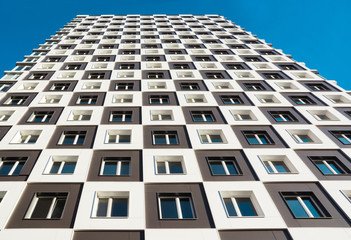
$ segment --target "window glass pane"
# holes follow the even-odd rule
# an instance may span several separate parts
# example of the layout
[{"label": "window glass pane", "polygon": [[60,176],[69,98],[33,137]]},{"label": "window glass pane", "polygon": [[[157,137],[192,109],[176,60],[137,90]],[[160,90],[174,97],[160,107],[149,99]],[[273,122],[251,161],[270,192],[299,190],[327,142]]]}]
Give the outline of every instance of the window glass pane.
[{"label": "window glass pane", "polygon": [[126,217],[128,212],[128,199],[126,198],[115,198],[117,199],[113,199],[111,213],[111,217]]},{"label": "window glass pane", "polygon": [[332,161],[328,161],[329,166],[338,174],[342,174],[343,172],[336,163],[337,162]]},{"label": "window glass pane", "polygon": [[289,197],[285,199],[287,200],[286,201],[291,210],[295,216],[296,217],[305,218],[309,217],[308,215],[298,200],[294,197]]},{"label": "window glass pane", "polygon": [[24,165],[25,162],[19,162],[17,166],[13,172],[12,175],[19,175],[19,174],[21,170]]},{"label": "window glass pane", "polygon": [[222,143],[223,142],[220,135],[211,135],[211,139],[212,143]]},{"label": "window glass pane", "polygon": [[120,135],[119,138],[119,142],[122,143],[130,143],[130,135]]},{"label": "window glass pane", "polygon": [[264,162],[265,165],[268,170],[269,173],[274,173],[274,171],[272,167],[270,165],[268,161]]},{"label": "window glass pane", "polygon": [[235,167],[234,162],[230,161],[226,161],[225,163],[230,175],[237,175],[238,173],[236,168]]},{"label": "window glass pane", "polygon": [[172,173],[183,173],[182,165],[181,162],[169,162],[169,172]]},{"label": "window glass pane", "polygon": [[65,162],[65,163],[62,169],[61,173],[64,174],[70,174],[74,173],[75,168],[76,164],[75,162]]},{"label": "window glass pane", "polygon": [[169,135],[169,143],[172,144],[178,144],[177,138],[176,135]]},{"label": "window glass pane", "polygon": [[229,216],[237,216],[237,213],[236,212],[233,204],[231,198],[224,198],[223,200]]},{"label": "window glass pane", "polygon": [[165,135],[154,135],[155,143],[156,144],[167,144]]},{"label": "window glass pane", "polygon": [[104,168],[103,171],[103,175],[116,175],[117,167],[117,162],[105,162]]},{"label": "window glass pane", "polygon": [[258,135],[259,139],[261,140],[262,144],[268,144],[269,143],[267,139],[264,135]]},{"label": "window glass pane", "polygon": [[120,175],[127,176],[129,175],[130,167],[129,162],[122,162],[121,165]]},{"label": "window glass pane", "polygon": [[39,197],[36,205],[32,213],[31,218],[47,218],[47,215],[50,209],[53,199],[54,198],[45,197],[41,197],[40,199]]},{"label": "window glass pane", "polygon": [[289,170],[283,161],[274,161],[273,163],[277,171],[277,172],[281,173],[285,173],[289,172]]},{"label": "window glass pane", "polygon": [[75,135],[66,135],[64,138],[63,144],[68,145],[73,145],[75,139]]},{"label": "window glass pane", "polygon": [[160,174],[165,174],[166,172],[165,162],[157,162],[157,172]]},{"label": "window glass pane", "polygon": [[221,162],[210,162],[210,167],[213,175],[226,175],[226,173]]},{"label": "window glass pane", "polygon": [[333,174],[333,172],[321,161],[315,161],[315,163],[320,170],[323,174]]},{"label": "window glass pane", "polygon": [[251,202],[250,198],[236,198],[237,203],[240,210],[242,216],[255,216],[257,215],[253,206]]},{"label": "window glass pane", "polygon": [[57,174],[59,170],[61,163],[62,162],[54,162],[51,168],[50,173],[53,174]]},{"label": "window glass pane", "polygon": [[311,213],[312,213],[313,217],[322,217],[322,216],[317,209],[315,205],[309,197],[303,197],[302,199],[304,203]]},{"label": "window glass pane", "polygon": [[85,136],[83,135],[79,135],[79,136],[78,140],[76,144],[80,144],[80,145],[84,143]]},{"label": "window glass pane", "polygon": [[254,135],[246,135],[247,139],[250,144],[261,144],[259,142]]},{"label": "window glass pane", "polygon": [[173,198],[162,198],[161,201],[161,209],[162,217],[163,219],[168,218],[178,218],[177,208],[175,199]]},{"label": "window glass pane", "polygon": [[100,217],[104,217],[107,216],[108,199],[106,198],[99,198],[98,206],[96,216]]},{"label": "window glass pane", "polygon": [[61,214],[62,215],[66,200],[67,199],[57,199],[55,203],[55,205],[53,211],[51,215],[51,218],[56,219],[57,219],[61,218]]},{"label": "window glass pane", "polygon": [[182,217],[185,219],[191,218],[195,218],[194,217],[192,209],[191,202],[189,198],[181,198],[180,201],[181,209],[182,213]]},{"label": "window glass pane", "polygon": [[0,175],[8,175],[12,168],[14,164],[14,162],[3,162],[0,168]]},{"label": "window glass pane", "polygon": [[204,121],[201,114],[193,114],[193,117],[194,121]]}]

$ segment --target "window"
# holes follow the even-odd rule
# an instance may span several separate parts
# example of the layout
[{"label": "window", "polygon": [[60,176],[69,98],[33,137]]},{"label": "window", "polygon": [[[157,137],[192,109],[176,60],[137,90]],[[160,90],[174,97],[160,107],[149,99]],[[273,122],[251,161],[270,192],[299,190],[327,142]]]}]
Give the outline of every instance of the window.
[{"label": "window", "polygon": [[282,74],[278,73],[262,73],[263,77],[266,79],[286,79]]},{"label": "window", "polygon": [[176,131],[153,131],[152,135],[153,139],[153,145],[174,145],[179,144],[177,133]]},{"label": "window", "polygon": [[4,104],[9,105],[23,105],[25,102],[29,97],[30,96],[10,96],[5,102]]},{"label": "window", "polygon": [[7,92],[9,90],[12,85],[12,83],[0,83],[0,92]]},{"label": "window", "polygon": [[222,200],[228,217],[247,217],[258,216],[250,197],[232,196],[226,193],[221,193],[222,197]]},{"label": "window", "polygon": [[263,161],[264,165],[269,173],[290,173],[290,171],[288,167],[286,165],[284,161],[278,161],[267,160]]},{"label": "window", "polygon": [[283,70],[300,70],[302,69],[296,66],[298,65],[290,64],[279,64],[278,66]]},{"label": "window", "polygon": [[66,202],[68,194],[68,193],[64,192],[60,193],[50,192],[44,192],[42,193],[36,193],[32,201],[26,214],[25,219],[60,219],[62,216]]},{"label": "window", "polygon": [[20,131],[19,131],[11,142],[12,143],[30,144],[35,144],[38,139],[41,132],[41,130],[22,130]]},{"label": "window", "polygon": [[241,70],[246,69],[244,65],[242,64],[226,64],[227,68],[231,70]]},{"label": "window", "polygon": [[320,83],[307,83],[306,85],[310,90],[315,91],[330,91],[332,90],[325,85]]},{"label": "window", "polygon": [[264,91],[267,89],[260,83],[244,83],[244,87],[245,86],[247,90],[252,91]]},{"label": "window", "polygon": [[130,192],[99,192],[97,193],[96,204],[96,210],[94,216],[95,217],[128,217],[129,193]]},{"label": "window", "polygon": [[132,103],[133,101],[133,95],[123,95],[121,94],[117,95],[118,94],[114,95],[112,102],[115,103]]},{"label": "window", "polygon": [[147,78],[150,79],[163,79],[164,77],[164,73],[162,72],[148,72],[147,74]]},{"label": "window", "polygon": [[155,57],[145,57],[145,61],[161,61],[161,57],[153,56]]},{"label": "window", "polygon": [[223,79],[225,78],[223,74],[221,73],[205,73],[206,78],[211,79]]},{"label": "window", "polygon": [[266,131],[242,131],[243,134],[250,145],[259,145],[274,144],[273,140],[271,138]]},{"label": "window", "polygon": [[92,89],[100,89],[101,87],[101,82],[88,82],[84,83],[84,84],[82,88],[83,90]]},{"label": "window", "polygon": [[332,135],[338,139],[342,144],[347,145],[351,144],[351,131],[330,131]]},{"label": "window", "polygon": [[312,138],[307,134],[300,134],[296,133],[298,134],[292,134],[292,135],[294,139],[297,143],[312,143],[314,142]]},{"label": "window", "polygon": [[193,94],[195,95],[186,94],[185,96],[187,104],[188,103],[206,103],[207,101],[204,95],[202,94]]},{"label": "window", "polygon": [[346,174],[350,173],[350,170],[336,157],[318,157],[312,156],[314,157],[309,157],[311,160],[316,166],[323,174],[324,175],[339,175]]},{"label": "window", "polygon": [[110,175],[125,176],[129,176],[130,174],[130,158],[128,157],[104,157],[101,164],[100,175],[107,175],[112,176]]},{"label": "window", "polygon": [[89,121],[91,118],[92,114],[92,110],[73,110],[69,116],[68,120],[71,121]]},{"label": "window", "polygon": [[48,74],[46,73],[34,73],[27,79],[34,80],[41,80],[45,79]]},{"label": "window", "polygon": [[197,83],[180,83],[180,86],[181,90],[200,90],[199,84]]},{"label": "window", "polygon": [[264,59],[260,57],[241,57],[245,60],[243,61],[250,62],[263,62],[266,60],[262,60]]},{"label": "window", "polygon": [[105,143],[130,143],[131,141],[131,134],[130,136],[131,131],[129,130],[116,130],[118,131],[112,130],[108,130],[107,133],[107,135]]},{"label": "window", "polygon": [[241,113],[233,112],[233,116],[236,121],[242,121],[253,120],[250,114],[245,113]]},{"label": "window", "polygon": [[0,111],[0,122],[4,122],[8,120],[12,115],[14,112],[15,111]]},{"label": "window", "polygon": [[156,156],[155,159],[156,170],[156,174],[184,174],[183,159],[181,156]]},{"label": "window", "polygon": [[89,79],[104,79],[105,77],[105,73],[89,73],[88,78]]},{"label": "window", "polygon": [[281,193],[284,200],[288,206],[295,218],[319,218],[330,217],[330,216],[322,206],[312,192],[285,192]]},{"label": "window", "polygon": [[273,117],[276,122],[294,122],[298,121],[297,119],[291,112],[287,111],[269,111],[269,114]]},{"label": "window", "polygon": [[83,145],[86,137],[87,131],[64,131],[61,136],[58,142],[59,145]]},{"label": "window", "polygon": [[119,67],[119,69],[135,69],[135,64],[120,64]]},{"label": "window", "polygon": [[161,219],[194,219],[195,217],[195,213],[192,201],[191,195],[187,193],[181,193],[175,194],[171,193],[167,194],[168,193],[161,193],[163,194],[159,194],[158,198],[159,202],[160,216]]},{"label": "window", "polygon": [[46,173],[51,174],[73,174],[75,169],[78,158],[77,156],[52,156],[51,160],[49,164],[49,171]]},{"label": "window", "polygon": [[135,83],[117,83],[115,89],[116,90],[120,91],[127,90],[133,90],[134,84]]},{"label": "window", "polygon": [[132,111],[112,111],[110,114],[109,122],[131,122],[132,120]]},{"label": "window", "polygon": [[50,91],[67,91],[69,89],[70,85],[70,83],[55,83],[50,87]]},{"label": "window", "polygon": [[217,175],[238,175],[242,174],[240,169],[239,168],[237,163],[235,157],[208,157],[206,158],[210,168],[212,175],[216,176]]},{"label": "window", "polygon": [[110,61],[110,57],[97,57],[96,60],[98,62],[103,62]]},{"label": "window", "polygon": [[173,64],[173,69],[190,69],[190,65],[188,64]]},{"label": "window", "polygon": [[226,104],[244,104],[244,103],[240,97],[235,95],[221,95],[220,97],[223,103]]},{"label": "window", "polygon": [[190,111],[191,115],[194,122],[215,122],[216,120],[212,112],[213,111]]},{"label": "window", "polygon": [[212,61],[210,57],[195,57],[195,61]]},{"label": "window", "polygon": [[1,176],[5,175],[9,175],[14,176],[19,175],[21,170],[23,167],[27,159],[27,157],[2,157],[0,161],[0,174]]},{"label": "window", "polygon": [[151,120],[154,121],[168,121],[173,120],[173,117],[172,110],[151,110]]},{"label": "window", "polygon": [[27,121],[28,122],[44,123],[50,122],[51,118],[53,117],[54,111],[34,111],[31,115]]},{"label": "window", "polygon": [[85,96],[79,96],[77,100],[76,104],[85,105],[93,105],[97,103],[98,96],[94,95],[96,96],[83,95]]},{"label": "window", "polygon": [[316,104],[310,97],[306,96],[290,96],[290,99],[295,103],[298,105],[311,105]]},{"label": "window", "polygon": [[70,64],[66,65],[64,69],[67,70],[81,70],[79,69],[83,66],[80,64]]},{"label": "window", "polygon": [[153,95],[149,97],[149,100],[150,104],[170,104],[170,100],[168,95]]}]

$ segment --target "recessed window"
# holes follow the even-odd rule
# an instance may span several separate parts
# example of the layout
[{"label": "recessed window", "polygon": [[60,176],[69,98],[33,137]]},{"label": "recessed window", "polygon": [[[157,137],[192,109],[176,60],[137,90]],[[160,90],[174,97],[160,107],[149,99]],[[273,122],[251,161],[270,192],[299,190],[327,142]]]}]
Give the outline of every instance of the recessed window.
[{"label": "recessed window", "polygon": [[205,73],[206,78],[209,79],[223,79],[225,78],[223,74],[221,73]]},{"label": "recessed window", "polygon": [[50,86],[50,91],[67,91],[71,84],[72,83],[53,83],[51,87]]},{"label": "recessed window", "polygon": [[104,79],[105,77],[105,73],[89,73],[88,75],[88,79]]},{"label": "recessed window", "polygon": [[319,121],[334,121],[339,120],[339,119],[335,117],[332,113],[326,110],[309,110],[308,112],[316,119]]},{"label": "recessed window", "polygon": [[235,121],[256,121],[257,119],[252,112],[253,111],[247,110],[232,110],[229,112],[231,112],[233,116]]},{"label": "recessed window", "polygon": [[78,158],[78,156],[52,156],[51,160],[49,163],[48,170],[47,174],[73,174],[75,169]]},{"label": "recessed window", "polygon": [[76,102],[76,104],[85,105],[93,105],[97,103],[98,96],[94,95],[96,96],[82,95],[84,96],[79,96]]},{"label": "recessed window", "polygon": [[63,132],[58,142],[59,145],[83,145],[86,137],[87,131],[63,131]]},{"label": "recessed window", "polygon": [[164,82],[149,82],[148,86],[150,90],[151,89],[166,89],[167,87],[166,88],[166,83]]},{"label": "recessed window", "polygon": [[185,96],[187,104],[188,103],[206,103],[207,101],[204,95],[202,94],[186,94]]},{"label": "recessed window", "polygon": [[259,158],[269,174],[279,174],[296,173],[297,171],[290,161],[289,160],[285,155],[259,155]]},{"label": "recessed window", "polygon": [[172,110],[151,110],[151,120],[154,121],[169,121],[173,120],[173,117]]},{"label": "recessed window", "polygon": [[300,105],[312,105],[316,104],[310,97],[306,96],[289,96],[290,98],[295,104]]},{"label": "recessed window", "polygon": [[238,96],[234,95],[221,95],[220,97],[223,103],[226,104],[244,104],[243,100]]},{"label": "recessed window", "polygon": [[208,157],[205,159],[207,159],[212,175],[216,176],[217,175],[238,175],[242,174],[240,169],[239,168],[237,163],[235,157]]},{"label": "recessed window", "polygon": [[147,79],[161,79],[165,78],[164,75],[166,75],[162,72],[148,72],[146,76],[147,76]]},{"label": "recessed window", "polygon": [[331,91],[331,89],[325,85],[321,83],[307,83],[306,86],[312,91]]},{"label": "recessed window", "polygon": [[244,87],[245,86],[247,90],[252,91],[264,91],[267,89],[260,83],[244,83]]},{"label": "recessed window", "polygon": [[42,80],[46,78],[48,74],[46,73],[34,73],[27,79],[32,80]]},{"label": "recessed window", "polygon": [[163,194],[159,194],[158,198],[160,213],[160,218],[163,219],[194,219],[195,217],[195,213],[192,200],[191,195],[187,193],[180,193],[176,194],[168,193],[161,193]]},{"label": "recessed window", "polygon": [[82,88],[83,90],[92,89],[100,89],[101,87],[101,82],[88,82],[84,83],[84,84]]},{"label": "recessed window", "polygon": [[122,91],[124,91],[133,90],[134,86],[134,83],[117,83],[115,87],[115,90]]},{"label": "recessed window", "polygon": [[330,131],[334,137],[336,137],[342,144],[346,145],[350,145],[351,143],[351,131]]},{"label": "recessed window", "polygon": [[226,142],[226,140],[223,134],[222,130],[198,130],[198,133],[200,137],[201,143],[206,144],[227,143]]},{"label": "recessed window", "polygon": [[285,192],[281,193],[284,200],[288,206],[295,218],[319,218],[330,217],[330,216],[323,207],[312,192]]},{"label": "recessed window", "polygon": [[191,68],[189,64],[173,64],[173,69],[190,69]]},{"label": "recessed window", "polygon": [[41,99],[39,103],[44,104],[55,104],[59,103],[62,97],[62,95],[47,95],[45,96]]},{"label": "recessed window", "polygon": [[266,131],[242,131],[243,134],[250,145],[265,145],[274,144],[273,140],[271,138]]},{"label": "recessed window", "polygon": [[190,113],[192,118],[194,122],[215,122],[216,120],[212,112],[213,111],[191,111]]},{"label": "recessed window", "polygon": [[29,97],[30,96],[10,96],[4,103],[4,104],[9,105],[23,105]]},{"label": "recessed window", "polygon": [[274,79],[272,80],[277,79],[286,79],[285,76],[284,76],[280,73],[261,73],[265,79]]},{"label": "recessed window", "polygon": [[20,130],[22,131],[18,131],[18,132],[14,138],[11,142],[12,143],[30,144],[35,144],[38,139],[40,135],[41,131],[42,130]]},{"label": "recessed window", "polygon": [[92,110],[73,110],[70,114],[68,118],[69,121],[89,121],[91,118],[92,114]]},{"label": "recessed window", "polygon": [[252,199],[252,192],[234,193],[236,192],[230,193],[232,192],[221,192],[221,195],[224,206],[228,217],[251,217],[258,216],[258,214],[254,206]]},{"label": "recessed window", "polygon": [[213,82],[213,84],[216,90],[217,89],[233,89],[232,85],[228,82]]},{"label": "recessed window", "polygon": [[152,104],[170,104],[170,100],[168,95],[151,95],[149,98],[149,103]]},{"label": "recessed window", "polygon": [[153,131],[152,135],[153,139],[153,144],[156,145],[175,145],[179,144],[178,136],[176,131]]},{"label": "recessed window", "polygon": [[350,170],[336,157],[318,157],[312,156],[314,157],[309,157],[311,160],[315,165],[323,174],[324,175],[339,175],[346,174],[350,173]]},{"label": "recessed window", "polygon": [[120,64],[119,67],[119,69],[135,69],[135,64]]},{"label": "recessed window", "polygon": [[156,174],[184,174],[183,158],[180,156],[156,156],[155,159],[156,170]]},{"label": "recessed window", "polygon": [[55,192],[40,192],[35,194],[30,205],[28,210],[25,216],[25,219],[61,219],[64,209],[68,195],[68,193],[64,192],[57,193]]},{"label": "recessed window", "polygon": [[116,176],[114,175],[121,176],[129,176],[130,174],[130,158],[128,157],[105,157],[102,159],[101,166],[100,175],[109,176]]},{"label": "recessed window", "polygon": [[14,112],[15,111],[0,111],[0,122],[4,122],[8,120],[12,115]]},{"label": "recessed window", "polygon": [[291,112],[287,111],[269,111],[269,113],[273,118],[276,122],[296,122],[297,120],[297,119]]},{"label": "recessed window", "polygon": [[129,192],[98,192],[96,197],[95,210],[93,216],[94,217],[120,218],[123,218],[128,217],[129,194]]},{"label": "recessed window", "polygon": [[133,101],[133,95],[127,95],[119,94],[115,94],[113,97],[113,98],[112,102],[115,103],[132,103]]},{"label": "recessed window", "polygon": [[15,176],[19,175],[27,159],[27,157],[2,157],[0,160],[0,175],[6,175]]},{"label": "recessed window", "polygon": [[105,143],[112,143],[121,144],[130,143],[131,141],[131,130],[109,130],[108,129],[106,138]]},{"label": "recessed window", "polygon": [[54,112],[55,111],[34,111],[31,115],[27,121],[27,122],[44,123],[50,122],[51,118],[52,119]]},{"label": "recessed window", "polygon": [[200,90],[199,84],[197,83],[180,83],[180,86],[181,90]]},{"label": "recessed window", "polygon": [[112,111],[110,114],[109,122],[131,122],[132,120],[132,111]]},{"label": "recessed window", "polygon": [[226,67],[231,70],[242,70],[247,69],[243,64],[239,64],[240,63],[236,64],[226,64]]},{"label": "recessed window", "polygon": [[303,129],[299,130],[288,130],[288,131],[297,144],[306,144],[315,143],[313,144],[319,143],[317,144],[322,143],[311,130],[305,130]]},{"label": "recessed window", "polygon": [[11,83],[0,83],[0,92],[7,92],[13,84]]}]

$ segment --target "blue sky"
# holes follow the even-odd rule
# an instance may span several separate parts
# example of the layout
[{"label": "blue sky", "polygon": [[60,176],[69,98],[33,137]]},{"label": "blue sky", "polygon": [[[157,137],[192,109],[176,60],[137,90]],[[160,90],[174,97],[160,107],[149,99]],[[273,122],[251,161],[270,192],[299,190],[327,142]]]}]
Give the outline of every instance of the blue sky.
[{"label": "blue sky", "polygon": [[318,70],[323,77],[337,81],[339,85],[346,89],[351,90],[350,62],[351,48],[349,44],[351,37],[351,0],[337,0],[333,1],[321,0],[296,0],[292,1],[276,0],[194,0],[82,0],[61,0],[57,1],[37,0],[1,0],[0,5],[0,25],[2,33],[0,39],[1,56],[0,61],[0,71],[12,69],[17,61],[22,61],[24,55],[30,54],[33,48],[37,48],[39,43],[43,43],[61,27],[68,22],[78,14],[154,14],[158,13],[171,14],[219,14],[224,16],[262,38],[278,49],[283,49],[284,53],[292,55],[295,60],[306,63],[307,67]]}]

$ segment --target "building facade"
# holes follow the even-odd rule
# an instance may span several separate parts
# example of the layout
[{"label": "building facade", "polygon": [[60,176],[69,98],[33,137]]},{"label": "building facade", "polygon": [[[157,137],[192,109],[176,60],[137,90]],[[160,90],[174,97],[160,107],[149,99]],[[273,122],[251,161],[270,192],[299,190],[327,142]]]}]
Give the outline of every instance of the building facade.
[{"label": "building facade", "polygon": [[349,93],[304,65],[220,15],[79,15],[20,62],[0,79],[0,239],[107,240],[117,239],[140,240],[237,240],[241,239],[260,240],[351,239],[351,120],[351,97]]}]

